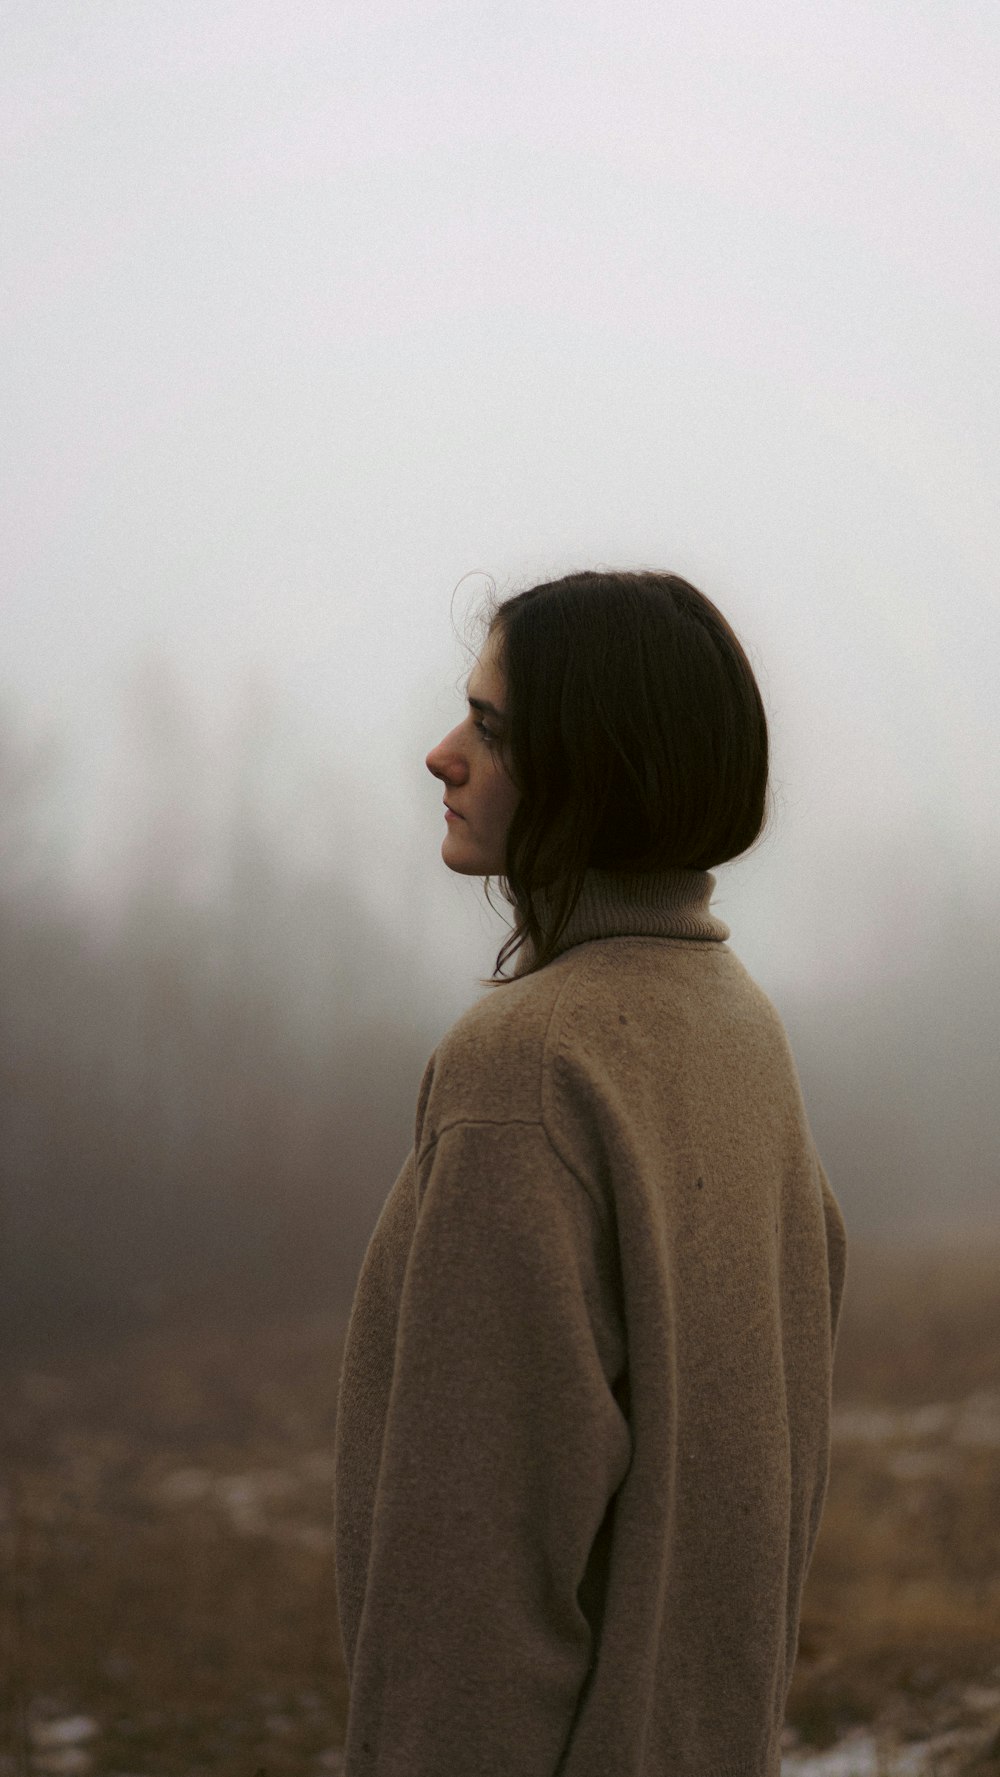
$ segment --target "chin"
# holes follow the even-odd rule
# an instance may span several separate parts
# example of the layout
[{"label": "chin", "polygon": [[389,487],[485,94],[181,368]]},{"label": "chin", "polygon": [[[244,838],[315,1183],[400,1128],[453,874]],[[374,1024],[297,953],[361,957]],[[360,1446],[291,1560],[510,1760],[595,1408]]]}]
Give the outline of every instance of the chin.
[{"label": "chin", "polygon": [[441,850],[442,860],[449,869],[458,874],[478,876],[484,876],[496,873],[496,867],[487,860],[476,856],[475,846],[452,842],[458,837],[450,832],[445,836]]},{"label": "chin", "polygon": [[443,861],[453,873],[468,875],[484,876],[489,873],[487,868],[473,860],[466,858],[446,856],[442,853]]}]

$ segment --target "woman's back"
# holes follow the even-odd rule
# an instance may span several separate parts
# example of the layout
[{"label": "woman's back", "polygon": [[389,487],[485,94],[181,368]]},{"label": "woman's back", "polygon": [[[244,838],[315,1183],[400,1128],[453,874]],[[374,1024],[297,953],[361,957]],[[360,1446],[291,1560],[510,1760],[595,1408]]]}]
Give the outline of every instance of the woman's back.
[{"label": "woman's back", "polygon": [[473,1006],[437,1048],[420,1091],[415,1146],[385,1206],[363,1267],[345,1349],[338,1416],[337,1573],[343,1640],[352,1687],[348,1771],[583,1777],[763,1777],[775,1773],[801,1590],[821,1511],[828,1457],[831,1350],[843,1281],[844,1229],[813,1144],[790,1052],[777,1014],[727,946],[728,929],[708,911],[713,879],[706,871],[670,870],[636,876],[591,870],[552,961]]}]

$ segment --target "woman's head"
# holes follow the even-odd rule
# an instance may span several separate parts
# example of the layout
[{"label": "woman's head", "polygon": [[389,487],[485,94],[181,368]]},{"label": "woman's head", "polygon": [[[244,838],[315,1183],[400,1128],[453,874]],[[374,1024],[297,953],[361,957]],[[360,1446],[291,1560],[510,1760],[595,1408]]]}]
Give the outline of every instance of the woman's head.
[{"label": "woman's head", "polygon": [[734,632],[715,606],[684,579],[662,572],[584,572],[532,588],[502,601],[490,615],[487,642],[473,675],[489,677],[504,716],[501,761],[511,792],[502,869],[492,864],[517,915],[514,931],[498,957],[498,968],[530,937],[538,967],[548,960],[578,896],[587,868],[634,872],[676,867],[707,871],[749,849],[764,827],[768,769],[768,728],[752,668]]}]

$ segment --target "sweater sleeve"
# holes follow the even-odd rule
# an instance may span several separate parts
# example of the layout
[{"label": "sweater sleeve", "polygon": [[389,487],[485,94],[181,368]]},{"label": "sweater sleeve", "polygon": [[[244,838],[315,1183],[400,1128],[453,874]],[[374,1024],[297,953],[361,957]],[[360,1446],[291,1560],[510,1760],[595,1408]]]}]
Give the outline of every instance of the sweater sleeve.
[{"label": "sweater sleeve", "polygon": [[466,1122],[448,1128],[418,1162],[416,1225],[403,1285],[393,1376],[378,1479],[369,1568],[352,1677],[344,1777],[553,1777],[596,1650],[577,1593],[609,1502],[628,1470],[632,1439],[609,1378],[607,1261],[602,1224],[585,1190],[554,1153],[541,1124]]}]

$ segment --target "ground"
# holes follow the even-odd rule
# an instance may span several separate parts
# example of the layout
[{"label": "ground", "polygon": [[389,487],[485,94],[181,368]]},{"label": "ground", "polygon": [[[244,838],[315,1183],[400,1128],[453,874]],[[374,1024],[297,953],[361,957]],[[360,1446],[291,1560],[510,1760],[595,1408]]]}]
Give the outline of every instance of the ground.
[{"label": "ground", "polygon": [[[6,1454],[0,1499],[3,1576],[0,1628],[0,1777],[208,1777],[319,1777],[339,1770],[347,1694],[336,1619],[332,1550],[332,1448],[342,1327],[324,1315],[286,1312],[259,1326],[207,1313],[123,1339],[56,1345],[9,1363],[0,1382]],[[855,1251],[838,1355],[832,1468],[826,1511],[805,1597],[799,1659],[789,1700],[786,1754],[788,1772],[914,1771],[1000,1774],[1000,1252],[982,1243],[915,1254]]]}]

